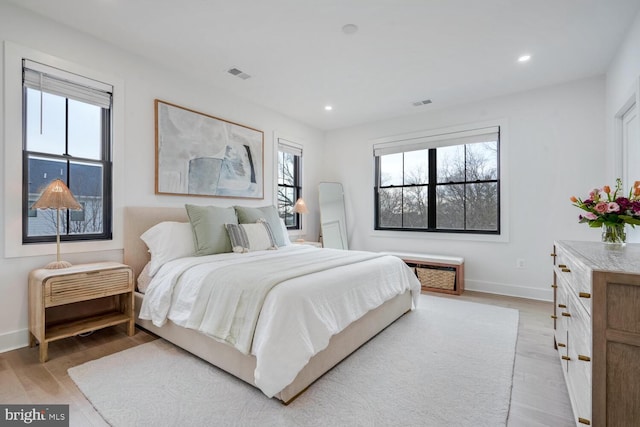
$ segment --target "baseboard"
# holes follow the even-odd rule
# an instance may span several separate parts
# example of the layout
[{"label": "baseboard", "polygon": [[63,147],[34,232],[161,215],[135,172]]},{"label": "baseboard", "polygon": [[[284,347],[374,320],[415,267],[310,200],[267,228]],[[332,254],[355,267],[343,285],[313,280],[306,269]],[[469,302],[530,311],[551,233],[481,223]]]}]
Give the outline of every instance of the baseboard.
[{"label": "baseboard", "polygon": [[12,350],[28,346],[29,344],[28,329],[21,330],[0,334],[0,353],[6,352]]},{"label": "baseboard", "polygon": [[509,284],[480,281],[465,279],[465,290],[469,290],[487,293],[503,295],[537,300],[546,301],[553,301],[553,293],[551,288],[547,289],[536,288],[513,285]]}]

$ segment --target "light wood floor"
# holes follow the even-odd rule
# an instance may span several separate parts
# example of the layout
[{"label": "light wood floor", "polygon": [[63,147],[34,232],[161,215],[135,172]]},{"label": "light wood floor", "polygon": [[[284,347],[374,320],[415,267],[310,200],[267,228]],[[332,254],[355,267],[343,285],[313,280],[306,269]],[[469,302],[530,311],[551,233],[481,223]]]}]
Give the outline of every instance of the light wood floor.
[{"label": "light wood floor", "polygon": [[[51,343],[49,347],[49,361],[44,364],[38,363],[38,348],[24,348],[0,354],[0,402],[4,404],[16,403],[70,404],[70,426],[105,426],[106,424],[67,375],[67,368],[154,340],[156,337],[140,330],[132,337],[127,336],[122,326],[100,330],[87,337],[75,337]],[[457,298],[468,301],[520,309],[520,320],[515,362],[511,405],[508,423],[508,427],[537,426],[571,427],[575,425],[558,357],[553,347],[553,332],[550,317],[552,303],[466,291],[462,296],[452,296],[441,294],[428,294],[438,298]]]}]

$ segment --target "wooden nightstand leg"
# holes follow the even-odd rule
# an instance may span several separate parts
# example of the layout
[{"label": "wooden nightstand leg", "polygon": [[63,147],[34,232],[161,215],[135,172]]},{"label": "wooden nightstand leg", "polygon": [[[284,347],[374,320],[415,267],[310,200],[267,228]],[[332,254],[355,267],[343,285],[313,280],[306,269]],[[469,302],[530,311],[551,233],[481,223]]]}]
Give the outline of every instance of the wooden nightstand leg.
[{"label": "wooden nightstand leg", "polygon": [[134,298],[134,294],[135,293],[131,292],[127,294],[123,301],[122,311],[129,316],[130,320],[128,323],[127,331],[129,336],[133,336],[135,333],[135,320],[134,303],[135,305]]},{"label": "wooden nightstand leg", "polygon": [[128,325],[127,332],[129,336],[133,336],[135,333],[135,322],[136,321],[132,320],[128,322]]},{"label": "wooden nightstand leg", "polygon": [[32,348],[36,346],[37,342],[37,341],[34,335],[30,332],[29,333],[29,347]]},{"label": "wooden nightstand leg", "polygon": [[48,360],[48,343],[43,341],[44,342],[40,342],[39,353],[39,360],[42,364]]}]

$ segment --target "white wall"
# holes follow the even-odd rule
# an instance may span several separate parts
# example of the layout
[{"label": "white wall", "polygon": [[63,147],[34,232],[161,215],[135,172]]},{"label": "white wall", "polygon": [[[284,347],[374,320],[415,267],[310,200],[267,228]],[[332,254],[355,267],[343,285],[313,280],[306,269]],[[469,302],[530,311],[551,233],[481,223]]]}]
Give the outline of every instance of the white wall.
[{"label": "white wall", "polygon": [[[551,287],[552,279],[550,255],[554,239],[599,240],[599,231],[577,223],[578,210],[569,201],[570,195],[585,196],[593,186],[602,186],[605,173],[604,77],[584,80],[442,110],[437,110],[326,133],[327,147],[325,158],[326,179],[342,182],[345,188],[350,248],[355,249],[412,252],[464,256],[465,262],[466,288],[540,299],[552,299]],[[376,138],[492,120],[505,120],[502,149],[507,158],[502,177],[507,189],[501,195],[508,211],[508,242],[468,240],[462,242],[459,235],[448,237],[433,233],[373,232],[373,163],[371,141]],[[525,259],[525,269],[516,268],[516,259]]]},{"label": "white wall", "polygon": [[[621,156],[622,148],[620,144],[621,140],[621,125],[620,116],[628,105],[633,102],[640,107],[640,13],[639,13],[610,65],[606,75],[606,135],[609,172],[609,180],[613,181],[616,177],[621,177],[623,160]],[[627,236],[629,242],[640,242],[640,227],[634,230],[627,227]],[[628,181],[625,185],[626,191],[632,183]],[[640,176],[631,178],[640,181]],[[635,142],[640,145],[640,140]]]},{"label": "white wall", "polygon": [[[309,160],[319,157],[324,135],[319,131],[271,111],[229,94],[225,90],[204,85],[88,36],[5,3],[0,3],[0,40],[4,40],[92,69],[116,76],[125,83],[124,120],[123,138],[113,143],[124,150],[124,165],[114,165],[114,170],[124,174],[122,205],[161,206],[181,206],[185,203],[228,205],[239,204],[258,206],[274,203],[274,162],[273,137],[274,133],[304,144],[304,175],[303,190],[308,201],[317,200],[317,189],[321,164]],[[226,199],[159,196],[154,194],[154,106],[152,101],[157,98],[264,131],[265,154],[265,199],[255,201]],[[4,251],[0,263],[0,352],[28,344],[27,276],[30,270],[43,266],[55,256],[55,245],[50,245],[49,255],[41,256],[8,258]],[[63,245],[64,259],[74,263],[122,259],[122,249],[76,253],[72,243]],[[6,100],[3,92],[3,101],[0,107],[2,146],[0,167],[5,168],[5,155],[7,144],[21,144],[21,140],[5,140],[5,113],[21,109],[21,105]],[[4,212],[6,204],[19,204],[22,200],[4,189],[14,184],[6,181],[4,169],[0,175],[0,212]],[[304,217],[305,232],[309,240],[316,240],[318,233],[318,210],[312,203],[308,203],[312,213]],[[4,243],[6,218],[2,218],[0,237]],[[17,175],[15,184],[19,185],[21,177]],[[122,210],[117,208],[115,215],[120,216]],[[0,74],[0,81],[4,81],[4,74]]]}]

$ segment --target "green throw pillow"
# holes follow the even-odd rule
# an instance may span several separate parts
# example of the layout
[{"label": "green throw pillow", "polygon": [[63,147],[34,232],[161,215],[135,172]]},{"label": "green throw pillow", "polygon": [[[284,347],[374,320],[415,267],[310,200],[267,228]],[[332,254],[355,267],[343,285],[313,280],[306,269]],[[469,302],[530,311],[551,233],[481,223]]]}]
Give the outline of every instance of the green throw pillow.
[{"label": "green throw pillow", "polygon": [[280,221],[279,215],[275,206],[268,206],[256,208],[250,207],[235,206],[235,209],[239,224],[248,224],[255,223],[260,219],[264,219],[269,225],[274,237],[275,242],[278,247],[285,246],[285,238]]},{"label": "green throw pillow", "polygon": [[238,222],[235,211],[233,207],[226,208],[213,206],[205,206],[191,205],[187,204],[185,206],[192,227],[196,252],[195,255],[199,256],[232,252],[231,244],[224,224],[237,224]]}]

